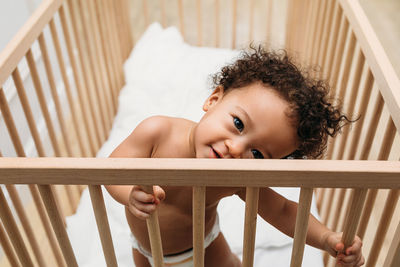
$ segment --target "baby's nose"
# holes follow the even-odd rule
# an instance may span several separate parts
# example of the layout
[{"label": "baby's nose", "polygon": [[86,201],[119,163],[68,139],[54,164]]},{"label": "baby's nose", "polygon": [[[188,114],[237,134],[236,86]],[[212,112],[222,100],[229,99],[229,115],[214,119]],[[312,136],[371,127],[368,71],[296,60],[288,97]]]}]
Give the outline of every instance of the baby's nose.
[{"label": "baby's nose", "polygon": [[238,140],[233,140],[227,139],[226,141],[225,139],[225,144],[228,149],[228,151],[229,155],[233,158],[242,158],[243,156],[244,151],[245,147],[243,143]]}]

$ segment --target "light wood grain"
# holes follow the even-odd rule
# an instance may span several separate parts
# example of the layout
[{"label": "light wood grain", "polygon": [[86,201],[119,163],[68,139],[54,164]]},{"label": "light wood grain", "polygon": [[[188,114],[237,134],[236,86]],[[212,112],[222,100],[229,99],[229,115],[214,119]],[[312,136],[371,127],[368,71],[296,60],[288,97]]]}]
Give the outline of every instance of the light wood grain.
[{"label": "light wood grain", "polygon": [[108,267],[114,267],[118,266],[117,264],[114,247],[111,235],[107,214],[103,196],[101,189],[101,186],[95,185],[90,185],[89,188],[90,196],[94,213],[95,214],[96,222],[98,229],[100,237],[104,255],[106,263]]},{"label": "light wood grain", "polygon": [[245,218],[244,227],[243,250],[243,261],[242,265],[245,267],[249,267],[253,266],[254,260],[255,242],[256,232],[257,214],[258,210],[259,194],[259,187],[246,187],[246,197]]},{"label": "light wood grain", "polygon": [[[152,185],[150,184],[193,186],[274,186],[305,187],[313,185],[317,187],[392,188],[399,188],[398,177],[400,170],[400,162],[392,161],[345,161],[323,160],[242,160],[228,159],[219,160],[205,159],[168,159],[146,158],[9,158],[0,158],[0,183],[9,184],[31,183],[54,184],[135,184]],[[69,177],[67,182],[64,177]],[[241,178],[246,175],[246,179]]]},{"label": "light wood grain", "polygon": [[292,250],[291,262],[290,267],[300,267],[302,264],[303,255],[305,246],[308,229],[308,225],[310,213],[311,204],[313,193],[313,188],[306,188],[302,187],[300,193],[299,204],[296,218],[294,238]]},{"label": "light wood grain", "polygon": [[[158,214],[157,210],[154,211],[146,221],[149,237],[153,262],[154,266],[157,267],[163,267],[163,253],[161,237],[160,229],[159,225]],[[153,186],[151,185],[143,185],[143,190],[148,193],[153,193]]]},{"label": "light wood grain", "polygon": [[343,0],[339,0],[340,3],[348,19],[357,38],[357,41],[365,54],[366,60],[371,69],[378,84],[383,97],[393,118],[393,120],[398,132],[400,132],[400,91],[397,89],[400,88],[400,81],[397,75],[373,29],[364,11],[360,5],[359,1]]},{"label": "light wood grain", "polygon": [[61,0],[53,0],[49,1],[43,1],[42,3],[30,17],[28,20],[11,41],[0,54],[0,84],[1,86],[12,73],[33,43],[38,37],[60,6],[63,1]]},{"label": "light wood grain", "polygon": [[204,267],[204,259],[205,251],[204,246],[205,224],[205,205],[206,187],[201,186],[199,187],[193,187],[193,259],[194,267]]}]

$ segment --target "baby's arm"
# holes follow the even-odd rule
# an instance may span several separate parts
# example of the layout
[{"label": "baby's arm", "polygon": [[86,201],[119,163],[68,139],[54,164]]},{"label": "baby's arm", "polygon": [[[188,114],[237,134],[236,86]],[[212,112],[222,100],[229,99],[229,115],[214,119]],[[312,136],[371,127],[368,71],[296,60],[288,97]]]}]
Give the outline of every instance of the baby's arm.
[{"label": "baby's arm", "polygon": [[[166,127],[167,126],[162,117],[151,117],[141,122],[127,138],[111,153],[110,157],[114,157],[121,158],[125,157],[134,158],[147,158],[151,157],[154,147],[156,147]],[[134,214],[140,217],[139,210],[135,208],[132,204],[138,205],[141,207],[146,206],[145,210],[151,211],[155,209],[155,205],[150,203],[158,204],[166,195],[160,187],[155,188],[155,197],[151,194],[145,193],[140,186],[124,185],[106,185],[105,187],[110,194],[115,200],[124,205],[129,207],[130,211]]]},{"label": "baby's arm", "polygon": [[[341,241],[342,233],[333,232],[320,222],[312,215],[310,213],[306,242],[310,245],[326,251],[336,258],[337,255],[338,263],[347,266],[361,266],[364,262],[364,258],[361,251],[362,241],[357,237],[355,238],[353,244],[344,251],[344,245]],[[258,213],[269,223],[284,233],[292,237],[294,236],[296,217],[298,204],[285,198],[271,189],[269,188],[260,188],[259,207]],[[245,198],[245,190],[238,194],[244,200]]]}]

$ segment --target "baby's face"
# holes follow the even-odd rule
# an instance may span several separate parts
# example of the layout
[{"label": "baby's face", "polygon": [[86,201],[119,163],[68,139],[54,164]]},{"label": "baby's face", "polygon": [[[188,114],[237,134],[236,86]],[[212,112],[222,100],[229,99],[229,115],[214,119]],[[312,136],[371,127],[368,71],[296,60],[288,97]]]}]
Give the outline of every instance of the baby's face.
[{"label": "baby's face", "polygon": [[256,83],[240,88],[231,90],[224,94],[222,88],[217,88],[204,104],[203,108],[206,112],[198,124],[194,133],[194,141],[196,153],[196,157],[201,158],[273,158],[278,159],[288,155],[295,151],[297,147],[297,137],[296,128],[292,125],[290,120],[287,115],[289,104],[272,89],[267,88],[261,84]]}]

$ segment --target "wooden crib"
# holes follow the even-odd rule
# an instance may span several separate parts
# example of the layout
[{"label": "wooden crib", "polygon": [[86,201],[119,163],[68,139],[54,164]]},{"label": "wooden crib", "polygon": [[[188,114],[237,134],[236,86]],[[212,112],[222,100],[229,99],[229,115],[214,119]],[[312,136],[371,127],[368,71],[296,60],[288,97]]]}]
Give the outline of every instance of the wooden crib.
[{"label": "wooden crib", "polygon": [[[84,185],[88,184],[107,266],[117,266],[114,250],[101,189],[104,184],[180,185],[193,187],[194,266],[203,266],[204,216],[205,186],[247,186],[243,266],[253,266],[256,212],[258,203],[258,187],[265,186],[300,187],[301,191],[292,253],[291,266],[301,266],[305,241],[305,233],[312,195],[316,193],[321,218],[331,229],[344,232],[344,241],[347,245],[356,234],[363,238],[367,266],[400,266],[400,214],[398,202],[400,183],[400,82],[357,0],[306,0],[302,1],[242,0],[172,1],[156,0],[45,0],[0,55],[0,106],[1,110],[0,133],[0,184],[5,184],[0,189],[0,238],[3,254],[0,266],[78,266],[65,229],[65,217],[75,212]],[[109,159],[93,158],[108,135],[117,109],[117,96],[124,83],[122,65],[146,26],[157,19],[165,26],[176,25],[189,44],[233,48],[244,47],[252,40],[287,49],[304,63],[321,66],[323,71],[319,75],[329,80],[333,88],[332,95],[342,99],[346,114],[362,115],[352,128],[345,128],[340,136],[330,141],[325,160],[226,160],[218,161],[203,159]],[[155,216],[147,222],[156,266],[162,266],[162,254]],[[334,258],[325,256],[325,266],[334,266]],[[27,199],[26,186],[16,187],[17,183],[27,185],[32,199]]]}]

